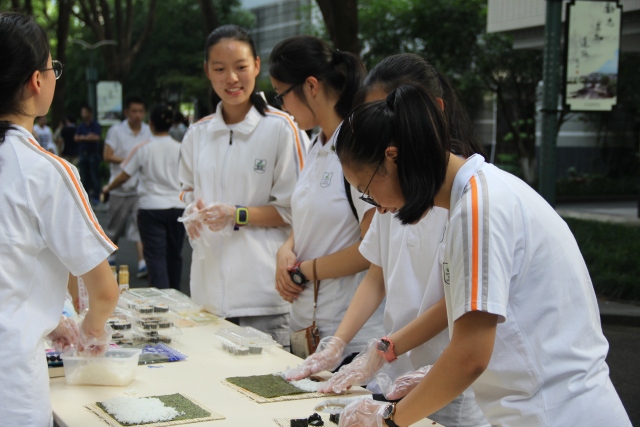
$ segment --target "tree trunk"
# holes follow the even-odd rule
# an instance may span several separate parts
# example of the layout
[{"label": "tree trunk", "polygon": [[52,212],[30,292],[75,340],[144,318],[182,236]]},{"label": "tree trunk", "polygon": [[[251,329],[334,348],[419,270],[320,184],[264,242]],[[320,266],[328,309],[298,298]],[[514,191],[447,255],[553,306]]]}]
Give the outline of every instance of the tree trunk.
[{"label": "tree trunk", "polygon": [[203,17],[204,23],[204,30],[207,36],[209,34],[220,25],[220,21],[214,8],[213,1],[211,0],[198,0]]},{"label": "tree trunk", "polygon": [[[59,10],[56,33],[57,41],[56,54],[56,58],[64,64],[66,61],[66,48],[68,43],[68,39],[70,24],[71,9],[75,0],[58,0]],[[68,74],[63,72],[62,76],[57,82],[52,105],[52,126],[54,129],[65,116],[64,101],[66,90],[66,81]]]},{"label": "tree trunk", "polygon": [[360,49],[358,39],[358,19],[357,0],[316,0],[324,19],[325,25],[327,29],[334,47],[343,51],[347,51],[359,55]]},{"label": "tree trunk", "polygon": [[520,157],[519,160],[524,180],[529,184],[535,183],[537,176],[537,165],[535,157]]}]

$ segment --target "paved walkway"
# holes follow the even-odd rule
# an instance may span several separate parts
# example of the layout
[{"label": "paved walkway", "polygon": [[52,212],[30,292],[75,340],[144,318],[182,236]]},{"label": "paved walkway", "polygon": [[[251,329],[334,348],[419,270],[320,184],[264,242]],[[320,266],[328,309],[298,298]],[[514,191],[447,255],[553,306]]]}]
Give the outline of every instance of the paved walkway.
[{"label": "paved walkway", "polygon": [[622,223],[636,226],[640,226],[640,218],[638,218],[638,201],[613,201],[611,202],[570,203],[557,204],[556,211],[562,216],[589,220],[604,221],[618,223]]}]

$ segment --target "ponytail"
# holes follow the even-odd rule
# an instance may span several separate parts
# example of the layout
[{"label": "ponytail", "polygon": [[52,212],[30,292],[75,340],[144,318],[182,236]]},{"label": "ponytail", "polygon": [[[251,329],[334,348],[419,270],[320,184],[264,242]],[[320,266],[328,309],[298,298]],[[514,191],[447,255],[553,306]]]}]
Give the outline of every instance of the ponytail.
[{"label": "ponytail", "polygon": [[[341,127],[336,144],[336,152],[342,164],[356,171],[365,168],[373,169],[386,156],[386,147],[393,146],[398,147],[398,156],[396,160],[399,183],[405,203],[395,216],[404,224],[413,224],[419,221],[426,212],[433,207],[435,197],[444,183],[447,168],[450,146],[447,124],[442,111],[436,99],[425,88],[415,85],[403,85],[391,92],[385,100],[362,105],[354,110],[348,118],[348,124]],[[381,165],[380,174],[386,173]]]},{"label": "ponytail", "polygon": [[343,119],[347,116],[352,107],[353,99],[363,80],[366,73],[365,67],[357,56],[351,53],[335,50],[322,40],[316,37],[308,36],[295,36],[278,43],[271,52],[269,73],[275,79],[283,83],[299,86],[293,90],[301,101],[308,105],[303,90],[302,85],[308,77],[315,77],[320,80],[332,91],[338,95],[338,100],[334,108],[339,117]]}]

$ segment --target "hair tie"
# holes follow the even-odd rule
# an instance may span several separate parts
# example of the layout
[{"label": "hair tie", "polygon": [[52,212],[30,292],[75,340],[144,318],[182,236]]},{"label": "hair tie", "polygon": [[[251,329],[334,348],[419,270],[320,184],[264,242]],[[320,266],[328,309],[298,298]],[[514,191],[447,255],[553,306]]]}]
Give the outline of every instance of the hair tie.
[{"label": "hair tie", "polygon": [[332,54],[332,62],[336,64],[338,64],[342,62],[343,60],[343,51],[342,53],[339,49],[335,49]]}]

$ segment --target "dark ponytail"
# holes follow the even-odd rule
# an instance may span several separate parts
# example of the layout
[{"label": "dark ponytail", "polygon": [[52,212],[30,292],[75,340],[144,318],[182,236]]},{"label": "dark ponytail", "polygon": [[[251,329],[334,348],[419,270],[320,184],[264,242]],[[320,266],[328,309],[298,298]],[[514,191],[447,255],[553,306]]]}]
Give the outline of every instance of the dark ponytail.
[{"label": "dark ponytail", "polygon": [[150,122],[153,126],[155,132],[168,132],[172,125],[174,120],[174,113],[171,107],[164,104],[155,105],[151,110],[149,118]]},{"label": "dark ponytail", "polygon": [[[336,141],[336,152],[342,164],[356,171],[363,168],[375,169],[384,157],[386,148],[390,146],[398,147],[398,156],[396,160],[399,182],[405,202],[396,216],[403,224],[412,224],[418,222],[427,211],[433,207],[435,198],[445,181],[450,145],[446,120],[440,106],[429,90],[417,85],[401,85],[389,94],[385,100],[369,103],[356,108],[349,117],[348,124],[341,127]],[[385,174],[383,165],[378,173]]]},{"label": "dark ponytail", "polygon": [[[208,61],[210,48],[219,42],[224,39],[240,41],[247,44],[250,48],[254,59],[258,58],[257,52],[253,40],[247,31],[236,25],[224,25],[217,28],[210,33],[205,42],[204,55],[205,64]],[[267,104],[263,97],[258,92],[253,92],[250,96],[250,102],[263,117],[267,108]],[[220,97],[212,89],[210,99],[214,107],[221,101]]]},{"label": "dark ponytail", "polygon": [[308,77],[315,77],[323,82],[338,96],[338,100],[334,108],[339,117],[345,119],[352,107],[354,97],[359,88],[366,73],[366,69],[358,57],[352,53],[335,50],[322,40],[312,36],[296,36],[287,39],[277,44],[271,52],[269,73],[275,79],[283,83],[294,85],[301,85],[293,89],[299,99],[306,103],[302,85]]},{"label": "dark ponytail", "polygon": [[[12,12],[0,13],[0,63],[3,67],[0,71],[0,115],[26,114],[22,111],[22,101],[21,96],[25,85],[35,71],[45,69],[48,61],[50,50],[47,36],[43,29],[38,25],[32,17]],[[6,132],[14,127],[9,121],[0,121],[0,142],[4,141]]]},{"label": "dark ponytail", "polygon": [[364,103],[367,95],[376,89],[389,93],[401,85],[406,84],[414,84],[421,85],[435,97],[443,99],[445,115],[449,124],[449,132],[451,140],[451,151],[456,154],[467,157],[477,153],[484,155],[484,150],[481,142],[465,108],[460,102],[455,90],[447,79],[440,73],[425,59],[415,54],[404,53],[387,57],[377,64],[369,73],[354,100],[354,106]]}]

